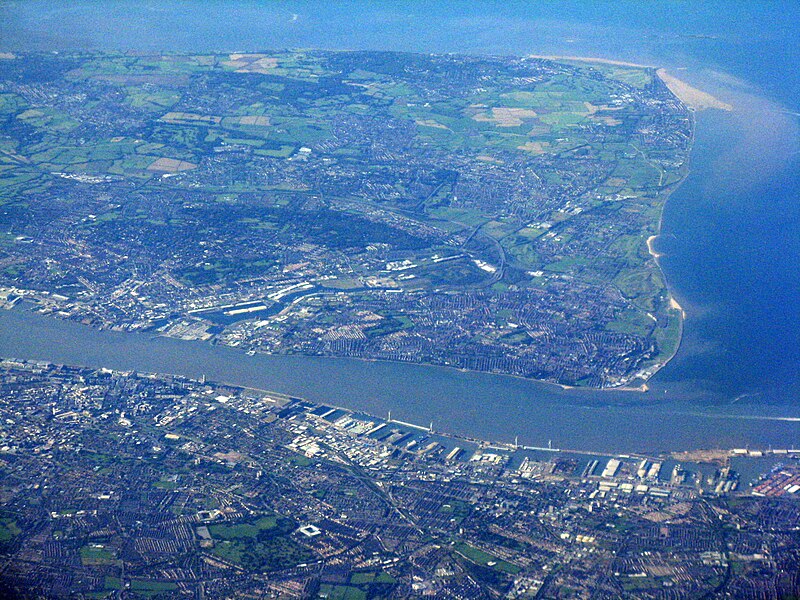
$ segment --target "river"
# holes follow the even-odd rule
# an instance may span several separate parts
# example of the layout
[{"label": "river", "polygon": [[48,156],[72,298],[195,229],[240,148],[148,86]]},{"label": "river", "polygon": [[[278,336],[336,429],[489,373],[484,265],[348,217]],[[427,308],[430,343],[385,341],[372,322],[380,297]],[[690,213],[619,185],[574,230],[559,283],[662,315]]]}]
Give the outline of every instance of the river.
[{"label": "river", "polygon": [[699,447],[790,446],[800,433],[800,421],[786,420],[781,406],[737,414],[722,408],[709,409],[692,402],[673,400],[661,391],[642,393],[578,390],[569,391],[524,379],[429,366],[301,356],[250,356],[234,349],[140,334],[95,330],[83,325],[18,309],[0,312],[0,353],[5,356],[84,366],[176,374],[280,392],[383,416],[391,409],[394,418],[426,425],[432,421],[437,430],[496,441],[512,442],[517,435],[521,444],[575,449],[611,452],[653,452]]}]

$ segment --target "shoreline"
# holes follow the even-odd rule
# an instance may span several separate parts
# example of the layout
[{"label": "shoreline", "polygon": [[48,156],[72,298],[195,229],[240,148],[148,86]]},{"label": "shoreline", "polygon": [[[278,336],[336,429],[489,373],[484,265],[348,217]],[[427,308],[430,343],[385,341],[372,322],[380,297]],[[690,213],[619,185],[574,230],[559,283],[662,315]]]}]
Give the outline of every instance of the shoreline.
[{"label": "shoreline", "polygon": [[730,112],[735,109],[732,105],[721,100],[709,93],[699,89],[668,73],[665,68],[660,68],[655,72],[673,94],[691,109],[697,111],[712,109],[722,110]]},{"label": "shoreline", "polygon": [[686,312],[674,297],[670,296],[669,304],[671,309],[675,310],[680,312],[682,320],[686,318]]},{"label": "shoreline", "polygon": [[[656,235],[652,235],[647,238],[646,242],[649,255],[654,258],[658,265],[658,259],[665,255],[656,251],[653,247],[653,242],[660,236]],[[669,299],[669,308],[680,312],[682,320],[686,318],[686,312],[670,292]],[[667,287],[667,291],[669,291],[668,286],[666,286],[666,278],[662,268],[662,276],[664,276],[665,282],[665,287]],[[660,222],[659,224],[659,230],[660,228]]]},{"label": "shoreline", "polygon": [[[666,86],[673,95],[690,110],[691,122],[691,140],[694,145],[696,122],[692,113],[708,109],[724,110],[729,112],[735,110],[731,104],[724,102],[707,92],[701,90],[668,73],[666,68],[625,61],[595,57],[552,55],[532,55],[527,58],[561,61],[629,67],[643,69],[655,69],[655,74]],[[668,298],[667,319],[670,311],[676,311],[679,327],[677,342],[673,351],[666,357],[641,370],[632,380],[641,379],[644,383],[638,388],[632,388],[626,385],[615,388],[600,388],[606,390],[630,391],[635,390],[643,392],[648,390],[648,382],[673,360],[678,353],[683,342],[686,311],[675,298],[670,289],[666,275],[659,261],[665,254],[655,251],[654,243],[661,233],[664,211],[671,195],[688,178],[689,169],[680,181],[672,185],[662,205],[656,232],[646,239],[647,250],[659,269]],[[642,376],[650,370],[649,375]]]},{"label": "shoreline", "polygon": [[[671,196],[681,184],[685,181],[690,172],[687,168],[687,174],[677,183],[672,186],[672,191],[668,193],[661,208],[661,212],[657,226],[657,233],[649,236],[646,240],[646,244],[649,254],[652,258],[661,274],[662,280],[669,299],[668,303],[667,316],[672,309],[678,312],[678,322],[679,328],[677,342],[674,349],[670,355],[662,360],[655,362],[651,368],[656,368],[644,381],[644,385],[673,360],[677,354],[683,342],[684,330],[684,322],[686,318],[686,312],[678,302],[673,295],[667,280],[666,274],[660,263],[659,259],[663,257],[665,253],[660,253],[655,250],[653,245],[656,239],[660,236],[662,228],[664,210]],[[694,142],[695,132],[695,121],[692,117],[692,143]]]},{"label": "shoreline", "polygon": [[595,57],[550,55],[539,55],[533,54],[525,56],[529,58],[557,61],[565,61],[600,64],[645,69],[655,69],[657,75],[661,80],[677,98],[691,109],[697,111],[709,109],[715,109],[729,111],[733,111],[734,107],[729,103],[722,101],[711,94],[695,87],[669,73],[666,68],[625,61]]},{"label": "shoreline", "polygon": [[[55,313],[42,313],[37,310],[38,302],[27,300],[19,303],[8,310],[13,313],[26,314],[38,319],[49,320],[87,329],[99,333],[108,333],[121,336],[137,336],[150,342],[161,340],[168,342],[203,345],[212,348],[218,348],[235,353],[245,359],[253,357],[296,358],[309,358],[324,361],[336,361],[410,366],[418,368],[442,370],[446,372],[459,372],[476,376],[508,379],[540,386],[548,393],[563,393],[563,398],[574,394],[588,393],[599,396],[614,392],[645,392],[647,387],[645,383],[638,386],[623,385],[603,388],[575,386],[508,373],[487,371],[427,362],[417,362],[378,358],[318,354],[257,352],[253,355],[249,355],[243,349],[223,344],[216,344],[209,340],[192,339],[188,340],[149,331],[136,331],[116,330],[109,328],[98,328]],[[55,362],[51,360],[19,356],[7,357],[8,359],[38,362]],[[115,368],[107,365],[95,366],[83,363],[73,365],[86,368]],[[187,376],[179,373],[169,372],[174,375]],[[636,380],[635,375],[629,383]]]},{"label": "shoreline", "polygon": [[657,233],[656,235],[652,235],[647,238],[646,242],[649,255],[655,259],[661,258],[665,254],[656,252],[653,247],[653,242],[659,237]]},{"label": "shoreline", "polygon": [[559,61],[569,61],[589,63],[594,63],[637,68],[656,68],[652,65],[648,65],[618,60],[595,57],[575,56],[553,55],[542,55],[532,54],[526,56],[526,58]]},{"label": "shoreline", "polygon": [[[530,451],[539,451],[557,454],[593,456],[661,460],[670,459],[697,464],[711,464],[737,456],[742,457],[783,456],[787,454],[800,454],[800,449],[775,449],[771,446],[747,450],[719,447],[709,447],[675,450],[649,451],[633,450],[599,450],[593,449],[540,447],[460,433],[440,430],[391,417],[391,409],[386,417],[367,410],[360,410],[332,402],[310,399],[264,388],[240,384],[219,379],[206,380],[179,374],[98,367],[24,359],[2,356],[0,362],[4,368],[28,368],[42,363],[59,368],[105,371],[116,375],[150,378],[174,377],[211,387],[254,392],[260,395],[262,400],[275,404],[279,403],[308,402],[318,407],[325,406],[357,416],[363,416],[386,425],[398,425],[415,429],[448,439],[470,443],[480,448],[492,448],[512,453]],[[800,417],[787,416],[733,415],[713,413],[693,413],[698,417],[712,418],[781,421],[795,423],[800,422]]]}]

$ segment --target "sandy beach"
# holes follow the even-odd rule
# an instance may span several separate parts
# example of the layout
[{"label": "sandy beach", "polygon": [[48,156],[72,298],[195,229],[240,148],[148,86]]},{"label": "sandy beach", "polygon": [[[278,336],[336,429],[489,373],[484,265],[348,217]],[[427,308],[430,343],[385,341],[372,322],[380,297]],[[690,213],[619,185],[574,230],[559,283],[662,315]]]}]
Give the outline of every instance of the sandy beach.
[{"label": "sandy beach", "polygon": [[677,301],[674,297],[670,296],[669,304],[671,309],[675,310],[680,311],[681,316],[682,320],[686,318],[686,312]]},{"label": "sandy beach", "polygon": [[591,57],[569,56],[543,55],[528,55],[527,58],[561,61],[573,61],[604,64],[640,68],[655,68],[650,65],[646,65],[623,61],[608,59]]},{"label": "sandy beach", "polygon": [[[722,101],[710,94],[692,86],[670,74],[663,68],[658,68],[656,74],[678,98],[693,110],[716,109],[732,111],[734,107],[730,104]],[[602,64],[640,68],[655,68],[654,66],[610,59],[576,56],[538,55],[528,55],[528,58],[552,60],[557,61],[571,61]]]},{"label": "sandy beach", "polygon": [[655,72],[667,86],[681,101],[694,110],[717,109],[729,111],[733,111],[733,106],[718,99],[712,95],[696,88],[668,73],[665,69],[661,68]]},{"label": "sandy beach", "polygon": [[663,256],[663,254],[659,253],[654,250],[653,245],[654,240],[659,236],[656,235],[651,235],[646,241],[649,254],[654,258],[657,259]]}]

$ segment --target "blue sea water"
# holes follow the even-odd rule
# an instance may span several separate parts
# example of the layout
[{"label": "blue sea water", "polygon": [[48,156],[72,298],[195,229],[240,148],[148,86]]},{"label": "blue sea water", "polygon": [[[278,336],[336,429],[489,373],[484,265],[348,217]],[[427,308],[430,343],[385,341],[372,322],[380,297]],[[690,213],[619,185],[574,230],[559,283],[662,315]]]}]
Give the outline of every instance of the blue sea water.
[{"label": "blue sea water", "polygon": [[[667,204],[657,245],[670,288],[687,312],[683,343],[675,359],[651,381],[652,391],[629,402],[640,405],[680,405],[683,416],[672,424],[686,430],[679,443],[697,436],[708,421],[692,424],[683,417],[692,412],[800,417],[800,135],[797,130],[800,107],[800,2],[658,0],[495,2],[354,0],[349,2],[291,1],[282,2],[175,0],[132,2],[28,0],[0,2],[0,51],[89,49],[147,51],[242,51],[292,47],[395,50],[481,54],[543,54],[592,56],[665,66],[675,75],[734,104],[735,112],[707,111],[697,114],[697,132],[690,177]],[[454,399],[438,393],[460,389],[457,381],[416,370],[418,397],[406,399],[410,417],[427,423],[429,415],[452,420]],[[527,394],[533,407],[538,400],[559,403],[566,399],[542,392],[520,391],[519,384],[500,379],[497,385],[486,384],[492,395],[512,397],[517,406]],[[800,426],[784,420],[776,430],[785,443],[800,439]],[[753,421],[750,428],[733,436],[738,441],[756,440],[768,422]],[[496,419],[495,433],[507,432],[509,424],[518,422],[519,412],[507,406],[508,420]],[[597,404],[596,395],[574,395],[572,404]],[[357,396],[365,409],[376,401],[367,389]],[[472,418],[471,432],[489,435],[477,416]],[[480,397],[473,395],[475,404],[462,411],[480,413]],[[548,435],[545,427],[531,428],[531,435]],[[613,394],[602,401],[625,402]],[[360,385],[369,386],[368,367]],[[569,435],[588,435],[586,428]]]}]

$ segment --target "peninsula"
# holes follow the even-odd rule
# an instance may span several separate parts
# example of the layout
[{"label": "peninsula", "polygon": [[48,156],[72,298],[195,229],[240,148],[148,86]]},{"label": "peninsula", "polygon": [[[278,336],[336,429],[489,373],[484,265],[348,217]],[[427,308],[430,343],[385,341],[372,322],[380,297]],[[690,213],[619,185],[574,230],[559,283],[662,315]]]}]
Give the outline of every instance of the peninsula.
[{"label": "peninsula", "polygon": [[692,113],[678,97],[688,89],[654,68],[616,62],[367,52],[284,51],[217,55],[3,54],[0,63],[0,235],[0,286],[8,304],[23,298],[38,303],[40,311],[96,326],[227,344],[247,352],[294,353],[427,363],[515,375],[570,386],[638,388],[674,354],[680,340],[681,312],[668,292],[651,246],[666,199],[685,176],[692,139]]}]

